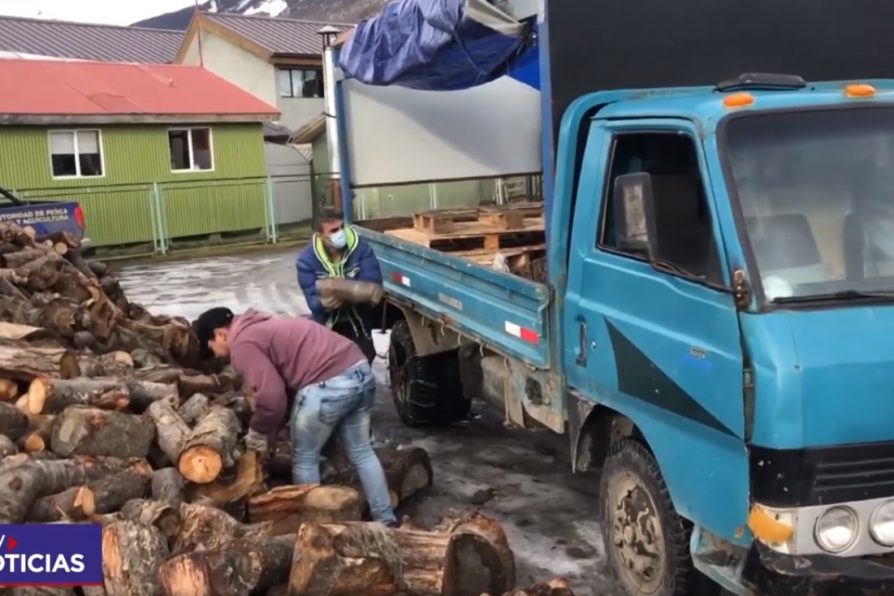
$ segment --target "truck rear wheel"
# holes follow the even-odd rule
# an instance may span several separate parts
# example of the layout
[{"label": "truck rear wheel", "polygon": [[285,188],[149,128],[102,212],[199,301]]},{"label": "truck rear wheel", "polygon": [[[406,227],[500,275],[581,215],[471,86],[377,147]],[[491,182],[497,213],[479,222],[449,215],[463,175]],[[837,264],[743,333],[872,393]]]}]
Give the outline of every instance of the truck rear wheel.
[{"label": "truck rear wheel", "polygon": [[645,446],[635,440],[623,439],[614,444],[604,466],[600,483],[600,496],[602,500],[602,532],[611,566],[627,594],[631,596],[682,596],[688,594],[698,581],[699,572],[694,568],[690,555],[691,525],[675,512],[667,488],[654,457]]},{"label": "truck rear wheel", "polygon": [[398,321],[392,326],[388,362],[393,400],[401,421],[407,426],[417,427],[448,424],[466,418],[470,408],[470,400],[465,397],[460,379],[459,362],[456,350],[422,357],[416,355],[416,349],[408,324],[404,321]]}]

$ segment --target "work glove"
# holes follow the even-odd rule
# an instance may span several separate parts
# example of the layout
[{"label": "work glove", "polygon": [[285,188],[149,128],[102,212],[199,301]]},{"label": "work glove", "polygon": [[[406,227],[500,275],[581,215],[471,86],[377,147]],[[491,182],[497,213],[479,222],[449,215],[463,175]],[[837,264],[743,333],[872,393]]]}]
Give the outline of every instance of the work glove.
[{"label": "work glove", "polygon": [[250,428],[245,437],[246,448],[250,451],[258,452],[262,455],[266,455],[269,449],[267,436],[257,432]]},{"label": "work glove", "polygon": [[325,310],[329,311],[333,311],[341,309],[344,304],[343,300],[338,297],[330,295],[325,295],[320,298],[322,304]]}]

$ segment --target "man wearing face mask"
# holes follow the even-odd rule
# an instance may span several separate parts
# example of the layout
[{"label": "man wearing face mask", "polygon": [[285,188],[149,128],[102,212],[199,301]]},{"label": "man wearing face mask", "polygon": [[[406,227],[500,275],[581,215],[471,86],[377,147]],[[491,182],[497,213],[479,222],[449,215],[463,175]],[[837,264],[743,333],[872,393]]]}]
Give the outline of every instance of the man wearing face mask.
[{"label": "man wearing face mask", "polygon": [[324,304],[316,287],[317,280],[328,278],[338,278],[382,284],[382,276],[376,256],[367,242],[345,223],[340,212],[328,208],[322,210],[314,224],[314,234],[309,245],[302,251],[297,260],[298,283],[304,294],[314,320],[355,342],[371,363],[376,354],[370,331],[373,323],[373,308],[366,304],[342,304],[337,301]]}]

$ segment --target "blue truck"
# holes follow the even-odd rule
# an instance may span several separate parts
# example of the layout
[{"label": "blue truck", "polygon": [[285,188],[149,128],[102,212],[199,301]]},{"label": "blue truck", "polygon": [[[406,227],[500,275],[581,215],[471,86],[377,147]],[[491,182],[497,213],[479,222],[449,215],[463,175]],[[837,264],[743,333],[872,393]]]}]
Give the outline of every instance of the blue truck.
[{"label": "blue truck", "polygon": [[84,234],[86,224],[83,209],[77,202],[22,199],[6,189],[0,186],[0,223],[9,222],[14,223],[22,227],[30,227],[34,229],[36,237],[48,237],[60,232],[65,232],[75,239],[79,240],[81,249],[89,248],[90,241]]},{"label": "blue truck", "polygon": [[[624,592],[633,595],[705,594],[721,587],[738,594],[801,593],[867,588],[894,591],[894,194],[894,81],[889,78],[892,38],[883,29],[894,7],[878,4],[878,12],[856,11],[845,3],[767,2],[539,2],[534,14],[516,15],[528,27],[515,44],[462,12],[475,2],[402,1],[360,26],[335,53],[340,72],[334,85],[343,197],[376,180],[356,141],[370,96],[383,106],[389,96],[377,86],[447,94],[509,76],[513,64],[534,52],[538,61],[548,276],[542,284],[384,233],[393,222],[356,221],[381,261],[388,305],[384,320],[392,335],[389,362],[395,403],[403,420],[411,425],[442,424],[464,417],[470,397],[487,400],[519,426],[551,429],[568,437],[574,473],[598,469],[602,528],[608,559]],[[463,65],[475,67],[475,84],[438,83]],[[476,52],[491,42],[506,50],[497,64],[476,62]],[[436,6],[454,6],[435,28],[425,31]],[[398,89],[390,108],[409,109],[407,95]],[[424,163],[427,148],[418,146],[420,168],[442,167]],[[431,50],[432,31],[448,31]]]}]

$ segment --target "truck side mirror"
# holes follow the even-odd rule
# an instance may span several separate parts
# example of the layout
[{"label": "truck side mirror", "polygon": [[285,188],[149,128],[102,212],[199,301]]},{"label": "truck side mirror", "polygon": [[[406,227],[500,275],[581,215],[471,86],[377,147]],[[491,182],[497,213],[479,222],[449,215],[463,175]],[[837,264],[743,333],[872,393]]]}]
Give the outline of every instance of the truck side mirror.
[{"label": "truck side mirror", "polygon": [[618,248],[625,251],[640,253],[652,261],[657,252],[657,237],[655,228],[654,203],[651,174],[643,172],[620,175],[615,180],[612,198],[615,230]]}]

